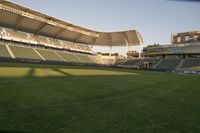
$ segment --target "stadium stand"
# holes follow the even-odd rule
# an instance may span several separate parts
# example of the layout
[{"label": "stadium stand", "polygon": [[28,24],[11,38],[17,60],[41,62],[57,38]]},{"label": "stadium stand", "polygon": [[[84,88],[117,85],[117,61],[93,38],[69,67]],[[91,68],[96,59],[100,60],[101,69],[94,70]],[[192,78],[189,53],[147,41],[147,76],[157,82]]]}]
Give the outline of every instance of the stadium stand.
[{"label": "stadium stand", "polygon": [[46,60],[50,61],[54,61],[63,62],[64,60],[59,56],[54,52],[56,51],[45,50],[37,49],[37,50],[40,54],[40,55],[46,59]]},{"label": "stadium stand", "polygon": [[196,58],[197,59],[193,58],[189,58],[191,59],[185,59],[180,68],[180,69],[189,70],[198,70],[199,72],[200,68],[200,59]]},{"label": "stadium stand", "polygon": [[66,60],[68,62],[80,62],[80,60],[75,56],[74,55],[74,54],[67,52],[56,52],[56,53]]},{"label": "stadium stand", "polygon": [[80,54],[75,54],[75,56],[79,59],[81,59],[79,60],[83,63],[94,64],[95,62],[86,55]]},{"label": "stadium stand", "polygon": [[11,29],[5,28],[0,28],[0,37],[3,39],[10,41],[14,41],[24,43],[30,44],[41,45],[54,48],[64,49],[74,51],[86,53],[93,53],[92,49],[88,46],[80,44],[73,44],[73,43],[62,40],[59,40],[51,38],[38,35],[34,35],[30,33],[27,33],[19,31],[15,31]]},{"label": "stadium stand", "polygon": [[3,57],[7,58],[11,58],[11,56],[8,51],[5,45],[1,44],[0,45],[0,57],[1,57],[5,58]]},{"label": "stadium stand", "polygon": [[104,56],[100,57],[102,58],[103,64],[110,66],[108,65],[114,65],[115,59],[114,58],[104,57],[106,56],[102,57]]},{"label": "stadium stand", "polygon": [[32,48],[28,48],[24,47],[16,46],[9,45],[10,48],[12,52],[15,56],[16,58],[29,59],[33,59],[42,60],[42,59]]},{"label": "stadium stand", "polygon": [[127,61],[129,60],[126,58],[118,58],[116,59],[114,64],[116,65],[120,65],[126,62]]},{"label": "stadium stand", "polygon": [[[17,44],[10,44],[6,46],[10,49],[10,51],[13,55],[15,57],[18,59],[26,59],[35,60],[48,61],[61,62],[65,62],[83,64],[101,64],[100,60],[99,62],[99,57],[96,56],[98,55],[92,55],[80,53],[70,52],[63,51],[51,49],[38,48],[34,48],[30,46]],[[9,52],[4,44],[0,44],[0,58],[11,58],[11,56]]]},{"label": "stadium stand", "polygon": [[134,66],[140,62],[141,62],[141,60],[135,59],[130,59],[126,61],[121,64],[121,65]]},{"label": "stadium stand", "polygon": [[148,58],[146,59],[145,59],[141,62],[143,63],[147,62],[149,65],[149,67],[150,69],[154,67],[161,59],[155,58]]},{"label": "stadium stand", "polygon": [[154,69],[161,70],[165,70],[168,71],[166,70],[170,71],[175,70],[181,62],[183,60],[181,59],[164,59],[158,64],[160,65],[157,65]]},{"label": "stadium stand", "polygon": [[89,55],[88,57],[94,62],[97,64],[102,64],[98,56],[94,55]]},{"label": "stadium stand", "polygon": [[152,58],[142,59],[137,59],[133,58],[131,59],[130,59],[118,65],[119,66],[124,66],[133,67],[140,68],[144,68],[144,65],[147,64],[148,64],[148,69],[152,69],[154,65],[158,63],[159,60],[160,62],[160,59],[154,58],[156,59]]},{"label": "stadium stand", "polygon": [[[199,71],[200,61],[200,42],[196,41],[171,45],[162,45],[156,44],[147,46],[143,49],[142,58],[137,57],[133,58],[127,58],[116,55],[98,55],[92,51],[92,46],[126,46],[139,45],[143,43],[142,36],[136,30],[117,32],[98,32],[64,22],[56,19],[56,18],[48,20],[49,16],[34,11],[30,12],[24,12],[23,8],[30,10],[32,10],[18,5],[16,6],[20,8],[15,9],[16,5],[8,1],[5,1],[1,7],[5,4],[7,8],[0,8],[4,13],[0,15],[2,19],[0,19],[0,59],[14,60],[20,61],[21,60],[31,62],[31,61],[42,62],[49,62],[53,63],[55,62],[67,64],[83,64],[87,65],[96,64],[104,65],[114,67],[136,68],[167,71],[180,70],[195,70]],[[16,20],[5,22],[3,20],[8,18],[12,18],[15,16],[17,19],[20,15],[22,17],[21,23],[17,25]],[[31,24],[27,22],[33,22],[38,23],[38,26],[28,27]],[[18,12],[13,12],[12,16],[10,16],[10,10],[7,9],[11,9]],[[21,15],[19,13],[25,13],[26,15]],[[52,24],[55,30],[52,30]],[[43,24],[43,28],[39,27]],[[30,21],[24,21],[28,19]],[[195,32],[191,32],[192,35]],[[5,24],[7,23],[11,26]]]}]

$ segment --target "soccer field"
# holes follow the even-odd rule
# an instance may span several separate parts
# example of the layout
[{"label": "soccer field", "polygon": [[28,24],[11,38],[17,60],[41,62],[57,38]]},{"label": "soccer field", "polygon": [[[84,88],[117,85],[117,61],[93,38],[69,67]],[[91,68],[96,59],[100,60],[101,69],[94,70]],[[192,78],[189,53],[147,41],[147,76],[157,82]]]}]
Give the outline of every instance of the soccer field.
[{"label": "soccer field", "polygon": [[72,67],[53,65],[14,64],[4,63],[0,63],[0,132],[13,133],[131,133],[135,132],[148,133],[196,133],[200,132],[200,77],[192,75],[181,75],[166,73],[147,72],[132,70],[125,70],[98,68]]}]

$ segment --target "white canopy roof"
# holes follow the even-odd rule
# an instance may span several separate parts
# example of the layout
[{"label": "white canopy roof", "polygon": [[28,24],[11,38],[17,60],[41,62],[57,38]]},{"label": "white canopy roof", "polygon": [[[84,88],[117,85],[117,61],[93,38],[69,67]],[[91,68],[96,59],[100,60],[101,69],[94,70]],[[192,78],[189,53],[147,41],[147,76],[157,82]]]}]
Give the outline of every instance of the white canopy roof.
[{"label": "white canopy roof", "polygon": [[0,3],[0,26],[5,27],[11,28],[15,30],[19,30],[27,32],[33,33],[36,35],[41,35],[54,38],[56,39],[60,39],[73,42],[76,43],[82,43],[88,45],[109,46],[126,46],[139,45],[143,43],[143,39],[141,35],[138,31],[134,30],[115,32],[101,32],[92,30],[85,28],[69,23],[63,21],[31,9],[22,6],[11,2],[6,0],[1,0]]}]

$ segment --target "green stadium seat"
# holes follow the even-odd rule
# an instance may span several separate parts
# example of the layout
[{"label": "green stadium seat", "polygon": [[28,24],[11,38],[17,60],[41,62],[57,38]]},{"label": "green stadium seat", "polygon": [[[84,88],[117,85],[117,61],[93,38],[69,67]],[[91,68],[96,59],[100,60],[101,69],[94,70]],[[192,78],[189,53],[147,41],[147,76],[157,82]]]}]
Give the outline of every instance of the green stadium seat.
[{"label": "green stadium seat", "polygon": [[157,64],[159,65],[155,67],[155,69],[164,70],[174,70],[178,67],[182,60],[180,59],[164,59],[159,63],[161,64]]},{"label": "green stadium seat", "polygon": [[95,64],[97,63],[95,62],[91,59],[87,56],[89,55],[78,54],[74,54],[82,61],[82,63]]},{"label": "green stadium seat", "polygon": [[4,57],[11,58],[11,57],[5,45],[1,44],[0,45],[0,57]]},{"label": "green stadium seat", "polygon": [[80,60],[71,53],[66,53],[68,52],[63,53],[65,52],[57,52],[58,54],[66,60],[66,62],[80,62]]},{"label": "green stadium seat", "polygon": [[50,50],[52,51],[48,50],[44,50],[38,49],[37,50],[40,54],[40,55],[46,59],[46,60],[53,61],[57,61],[62,62],[65,61],[54,52],[56,51]]},{"label": "green stadium seat", "polygon": [[10,46],[12,45],[9,46],[11,50],[16,58],[31,59],[35,59],[42,60],[42,58],[40,58],[40,57],[33,49],[33,48],[22,47],[16,46]]},{"label": "green stadium seat", "polygon": [[189,70],[200,70],[200,59],[185,59],[183,63],[180,68],[180,69]]}]

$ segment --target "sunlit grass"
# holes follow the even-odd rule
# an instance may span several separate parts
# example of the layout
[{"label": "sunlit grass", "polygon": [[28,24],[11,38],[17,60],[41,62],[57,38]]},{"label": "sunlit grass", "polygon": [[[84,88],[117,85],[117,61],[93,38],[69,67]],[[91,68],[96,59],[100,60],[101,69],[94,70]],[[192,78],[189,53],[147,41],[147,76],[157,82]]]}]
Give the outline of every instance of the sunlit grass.
[{"label": "sunlit grass", "polygon": [[6,67],[1,67],[0,70],[0,77],[22,77],[26,76],[30,69],[31,68],[18,68],[12,67],[14,68]]},{"label": "sunlit grass", "polygon": [[71,75],[78,76],[102,76],[106,75],[104,76],[109,75],[139,75],[136,73],[126,72],[122,71],[108,70],[101,70],[89,69],[83,70],[85,69],[58,69],[60,70],[67,73]]},{"label": "sunlit grass", "polygon": [[74,67],[68,68],[59,68],[59,65],[58,68],[49,66],[48,68],[42,67],[7,67],[3,66],[5,67],[0,67],[0,77],[57,77],[74,76],[95,76],[118,75],[138,75],[138,73],[128,72],[116,70],[102,70],[94,68],[87,69],[77,68],[78,67],[72,68]]}]

